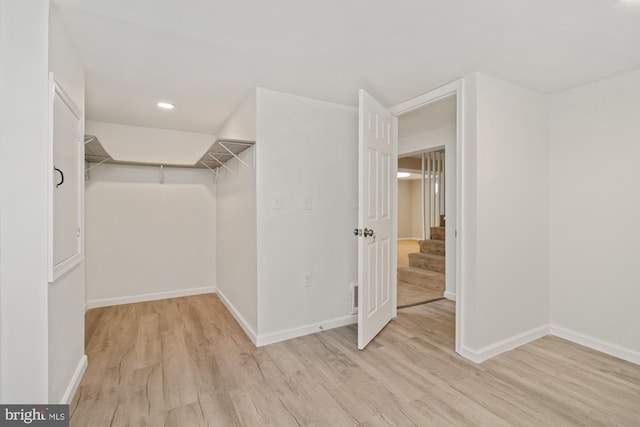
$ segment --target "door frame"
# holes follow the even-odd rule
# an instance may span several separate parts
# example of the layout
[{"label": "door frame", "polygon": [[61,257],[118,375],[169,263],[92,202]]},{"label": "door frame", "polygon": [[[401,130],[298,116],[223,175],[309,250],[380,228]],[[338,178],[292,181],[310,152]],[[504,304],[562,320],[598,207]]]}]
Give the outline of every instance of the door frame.
[{"label": "door frame", "polygon": [[[455,315],[455,351],[460,354],[463,347],[465,308],[464,301],[463,258],[463,246],[464,240],[463,223],[464,211],[463,207],[464,199],[464,149],[465,143],[464,120],[464,80],[460,79],[410,99],[389,109],[396,119],[402,115],[448,96],[456,94],[456,227],[454,231],[456,244],[455,253],[456,264],[455,269],[455,283],[456,295],[455,304],[456,308]],[[397,240],[397,219],[394,238]],[[395,281],[395,292],[397,295],[397,281]],[[397,243],[394,255],[397,259]]]}]

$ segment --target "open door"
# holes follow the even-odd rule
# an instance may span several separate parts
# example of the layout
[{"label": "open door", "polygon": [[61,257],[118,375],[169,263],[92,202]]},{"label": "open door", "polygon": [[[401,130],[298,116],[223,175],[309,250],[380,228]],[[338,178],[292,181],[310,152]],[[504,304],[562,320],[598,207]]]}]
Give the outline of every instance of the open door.
[{"label": "open door", "polygon": [[384,327],[395,314],[395,257],[393,248],[395,183],[397,165],[396,153],[397,149],[395,125],[395,117],[364,90],[359,90],[359,220],[358,269],[358,348],[362,350]]}]

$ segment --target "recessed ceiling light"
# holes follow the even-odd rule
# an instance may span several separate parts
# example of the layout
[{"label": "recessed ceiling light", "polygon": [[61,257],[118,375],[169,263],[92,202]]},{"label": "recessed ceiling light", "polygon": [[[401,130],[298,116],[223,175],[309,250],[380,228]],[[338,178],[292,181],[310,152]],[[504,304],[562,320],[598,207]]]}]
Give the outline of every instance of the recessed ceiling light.
[{"label": "recessed ceiling light", "polygon": [[405,178],[410,177],[411,174],[407,172],[398,172],[397,174],[397,178]]},{"label": "recessed ceiling light", "polygon": [[175,105],[170,103],[164,102],[158,102],[157,105],[159,108],[166,109],[174,109],[175,107]]}]

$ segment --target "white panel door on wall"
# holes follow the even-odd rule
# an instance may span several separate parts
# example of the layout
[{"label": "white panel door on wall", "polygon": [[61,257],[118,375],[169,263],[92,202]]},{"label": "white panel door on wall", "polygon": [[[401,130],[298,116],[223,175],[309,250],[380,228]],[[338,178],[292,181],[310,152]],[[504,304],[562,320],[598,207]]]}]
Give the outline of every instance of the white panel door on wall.
[{"label": "white panel door on wall", "polygon": [[49,281],[52,282],[79,263],[82,259],[82,241],[81,228],[82,224],[83,158],[83,140],[82,111],[51,75],[50,80],[50,132],[49,153],[50,157],[49,210]]},{"label": "white panel door on wall", "polygon": [[395,219],[395,205],[397,158],[396,124],[393,115],[363,89],[359,91],[359,226],[360,234],[358,248],[358,348],[363,349],[384,327],[396,313],[396,244],[394,223]]}]

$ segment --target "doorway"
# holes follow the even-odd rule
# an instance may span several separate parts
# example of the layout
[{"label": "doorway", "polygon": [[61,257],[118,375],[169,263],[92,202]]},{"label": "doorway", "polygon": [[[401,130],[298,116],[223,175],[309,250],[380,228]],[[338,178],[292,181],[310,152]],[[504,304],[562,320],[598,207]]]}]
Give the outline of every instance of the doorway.
[{"label": "doorway", "polygon": [[435,149],[398,157],[397,189],[397,218],[398,226],[397,259],[397,308],[404,308],[438,300],[444,298],[446,254],[445,247],[445,201],[446,197],[445,182],[445,151],[443,146]]},{"label": "doorway", "polygon": [[[445,214],[448,231],[444,233],[444,244],[446,248],[444,297],[453,302],[446,301],[455,311],[455,352],[462,352],[464,316],[462,271],[464,238],[457,242],[463,223],[463,164],[465,157],[463,128],[468,127],[463,117],[464,108],[464,80],[458,80],[387,109],[364,90],[359,90],[359,194],[358,227],[354,231],[358,238],[358,271],[357,302],[364,302],[366,309],[358,305],[358,348],[363,349],[391,319],[397,316],[397,279],[396,275],[398,226],[397,217],[397,181],[396,174],[398,157],[443,147],[445,154],[445,180],[449,191],[445,203]],[[415,117],[418,110],[427,111],[430,105],[433,109],[444,99],[454,103],[455,119],[452,125],[427,127],[423,120],[418,120],[420,131],[406,137],[398,138],[407,128],[406,124],[398,124],[401,119]],[[384,234],[378,235],[379,219],[384,219]],[[452,138],[438,138],[450,132]],[[385,310],[379,309],[382,303]],[[434,119],[437,123],[437,113]]]},{"label": "doorway", "polygon": [[445,298],[456,301],[456,219],[457,215],[456,181],[457,151],[459,127],[458,91],[454,89],[448,93],[430,98],[426,96],[416,98],[411,105],[398,106],[395,110],[398,126],[398,192],[397,221],[398,251],[397,304],[399,308],[430,302]]}]

